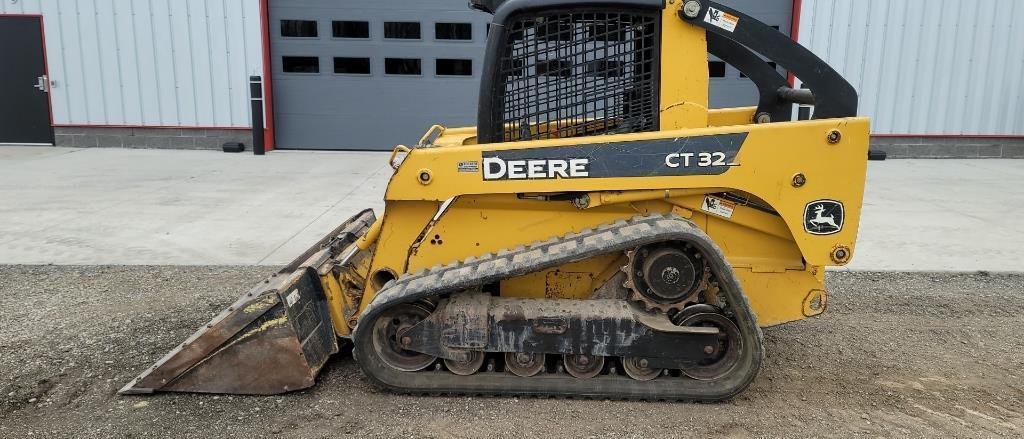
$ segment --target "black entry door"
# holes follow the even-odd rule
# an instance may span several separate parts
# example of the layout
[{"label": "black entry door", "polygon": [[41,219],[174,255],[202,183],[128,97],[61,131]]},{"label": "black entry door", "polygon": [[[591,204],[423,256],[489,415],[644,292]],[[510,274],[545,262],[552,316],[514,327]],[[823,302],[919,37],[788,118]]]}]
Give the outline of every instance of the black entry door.
[{"label": "black entry door", "polygon": [[53,144],[54,136],[50,118],[49,97],[49,86],[45,71],[42,28],[40,18],[36,17],[0,17],[0,143],[37,144]]}]

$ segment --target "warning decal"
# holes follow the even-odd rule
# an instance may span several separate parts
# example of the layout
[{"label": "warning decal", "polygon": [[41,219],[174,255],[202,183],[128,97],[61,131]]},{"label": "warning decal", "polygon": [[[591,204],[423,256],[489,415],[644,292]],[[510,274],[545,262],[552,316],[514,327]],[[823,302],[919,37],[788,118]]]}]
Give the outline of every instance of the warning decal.
[{"label": "warning decal", "polygon": [[299,296],[299,292],[297,288],[290,293],[286,296],[286,302],[289,308],[295,305],[298,301],[300,297]]},{"label": "warning decal", "polygon": [[706,196],[701,206],[701,210],[726,218],[732,218],[736,205],[737,204],[717,197],[710,196]]},{"label": "warning decal", "polygon": [[734,32],[739,22],[739,17],[733,15],[710,6],[704,19],[705,22],[720,28],[729,32]]}]

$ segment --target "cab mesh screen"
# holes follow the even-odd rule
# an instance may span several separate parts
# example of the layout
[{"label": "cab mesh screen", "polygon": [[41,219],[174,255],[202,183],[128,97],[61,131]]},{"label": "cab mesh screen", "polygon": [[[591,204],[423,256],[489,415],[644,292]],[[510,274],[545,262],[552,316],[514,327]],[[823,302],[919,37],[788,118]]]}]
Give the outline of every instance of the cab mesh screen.
[{"label": "cab mesh screen", "polygon": [[658,73],[659,16],[655,13],[589,12],[569,12],[561,11],[514,19],[506,28],[505,48],[498,69],[498,96],[494,96],[495,126],[489,127],[504,141],[510,141],[649,131],[658,130]]}]

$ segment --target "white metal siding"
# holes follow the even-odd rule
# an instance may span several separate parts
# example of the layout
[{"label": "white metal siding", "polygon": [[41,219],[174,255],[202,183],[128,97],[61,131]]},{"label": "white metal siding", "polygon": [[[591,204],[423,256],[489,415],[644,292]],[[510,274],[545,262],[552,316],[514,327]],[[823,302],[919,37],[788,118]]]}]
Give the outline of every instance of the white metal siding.
[{"label": "white metal siding", "polygon": [[952,0],[803,0],[799,41],[825,60],[848,79],[860,93],[860,114],[872,117],[873,132],[877,134],[951,135],[1024,135],[1024,35],[1024,2],[1017,0],[980,0],[968,2]]},{"label": "white metal siding", "polygon": [[43,14],[49,75],[54,84],[51,92],[54,121],[56,125],[106,125],[249,127],[248,76],[263,74],[259,0],[3,0],[0,4],[0,14]]}]

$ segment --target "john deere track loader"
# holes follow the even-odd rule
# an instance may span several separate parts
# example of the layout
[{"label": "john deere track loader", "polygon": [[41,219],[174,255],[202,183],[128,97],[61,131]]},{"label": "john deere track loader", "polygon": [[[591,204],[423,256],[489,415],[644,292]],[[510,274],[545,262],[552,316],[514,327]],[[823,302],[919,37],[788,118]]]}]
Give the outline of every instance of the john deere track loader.
[{"label": "john deere track loader", "polygon": [[[820,59],[779,32],[732,8],[705,0],[474,0],[474,7],[493,13],[480,89],[478,124],[472,128],[432,127],[414,147],[397,146],[389,159],[393,169],[381,218],[368,209],[348,220],[291,264],[258,285],[122,389],[122,393],[165,391],[272,394],[310,387],[328,358],[347,343],[368,379],[383,388],[410,393],[551,395],[646,399],[722,400],[743,391],[754,379],[765,355],[761,328],[815,316],[826,310],[825,266],[846,265],[853,255],[862,201],[870,122],[856,116],[856,90]],[[708,109],[710,54],[732,65],[752,80],[760,96],[756,107]],[[815,106],[811,120],[794,120],[794,102]],[[798,77],[807,89],[794,89],[770,61]]]}]

